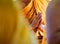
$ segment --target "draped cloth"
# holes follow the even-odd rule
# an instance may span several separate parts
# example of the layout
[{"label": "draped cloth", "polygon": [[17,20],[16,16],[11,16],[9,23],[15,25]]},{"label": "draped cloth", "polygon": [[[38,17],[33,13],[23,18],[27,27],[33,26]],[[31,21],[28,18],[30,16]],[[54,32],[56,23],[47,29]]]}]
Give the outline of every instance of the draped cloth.
[{"label": "draped cloth", "polygon": [[[28,19],[28,22],[31,24],[33,23],[33,25],[35,25],[35,26],[38,25],[37,27],[39,27],[39,25],[40,25],[40,29],[41,29],[41,24],[46,25],[46,19],[45,18],[46,18],[46,9],[50,0],[31,0],[30,2],[23,10],[25,16]],[[43,43],[42,44],[46,44],[46,41],[45,41],[46,40],[46,30],[44,30],[44,32],[43,31],[44,35],[43,35]],[[40,24],[38,23],[37,24],[35,22],[38,22],[37,20],[35,20],[37,16],[39,17],[39,16],[41,16],[38,20],[40,19],[42,19],[40,20]],[[38,13],[42,13],[38,16]],[[38,29],[38,28],[35,29],[37,31],[36,29]],[[34,20],[35,20],[35,21]],[[35,23],[35,24],[34,23]],[[35,24],[36,24],[36,25]],[[39,25],[38,24],[39,24]],[[45,29],[45,28],[44,28]]]},{"label": "draped cloth", "polygon": [[[24,17],[22,10],[21,5],[20,6],[18,0],[0,0],[0,44],[37,44],[36,37],[34,36],[34,32],[33,32],[29,29],[31,29],[31,27],[28,23]],[[20,0],[20,1],[21,1],[22,0]]]}]

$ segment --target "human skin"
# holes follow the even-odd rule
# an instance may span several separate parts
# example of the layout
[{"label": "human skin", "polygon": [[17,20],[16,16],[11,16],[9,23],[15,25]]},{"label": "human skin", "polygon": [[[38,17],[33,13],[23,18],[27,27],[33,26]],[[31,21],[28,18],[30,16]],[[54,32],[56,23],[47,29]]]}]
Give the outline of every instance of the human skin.
[{"label": "human skin", "polygon": [[47,38],[48,44],[60,44],[60,0],[52,0],[49,5],[47,9],[46,16],[46,21],[47,33]]},{"label": "human skin", "polygon": [[[36,32],[38,27],[40,30],[39,25],[41,25],[42,21],[42,16],[40,12],[39,11],[36,17],[35,17],[31,24],[32,26],[32,30],[33,28],[34,32]],[[41,31],[42,31],[42,30],[41,29]]]}]

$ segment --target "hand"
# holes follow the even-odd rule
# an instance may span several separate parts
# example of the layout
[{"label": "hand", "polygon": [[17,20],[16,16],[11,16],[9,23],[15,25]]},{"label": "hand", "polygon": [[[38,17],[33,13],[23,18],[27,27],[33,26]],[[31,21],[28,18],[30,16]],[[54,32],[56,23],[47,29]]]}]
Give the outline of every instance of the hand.
[{"label": "hand", "polygon": [[35,29],[36,31],[36,28],[40,25],[42,20],[42,16],[40,12],[39,11],[36,17],[35,17],[31,24],[34,31]]}]

